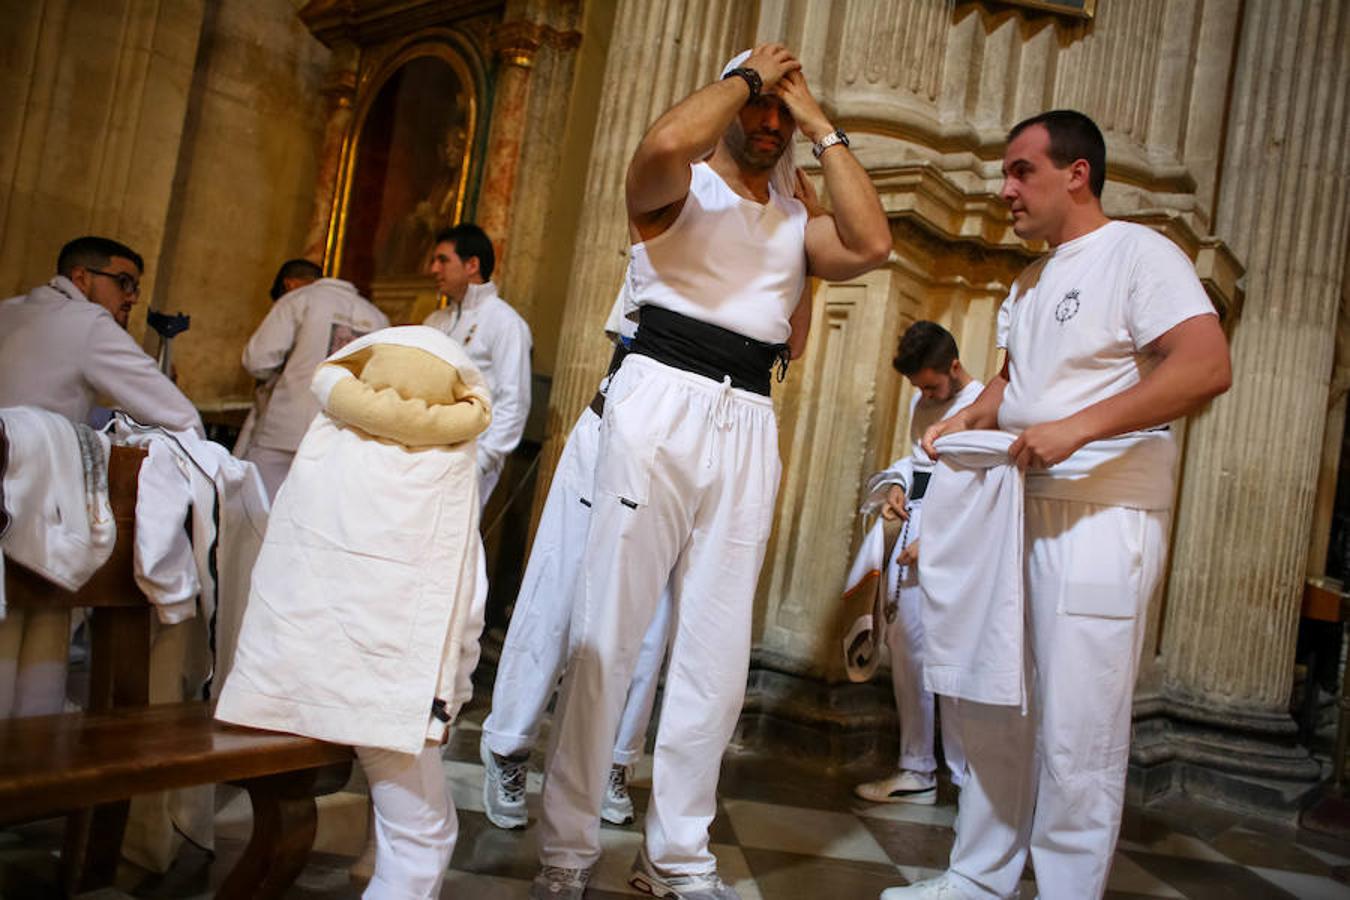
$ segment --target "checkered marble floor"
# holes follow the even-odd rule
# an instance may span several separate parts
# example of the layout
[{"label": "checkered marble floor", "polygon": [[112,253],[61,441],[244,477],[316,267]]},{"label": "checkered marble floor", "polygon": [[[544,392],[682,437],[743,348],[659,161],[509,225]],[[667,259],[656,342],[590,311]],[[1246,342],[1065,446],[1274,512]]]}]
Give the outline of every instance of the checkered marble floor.
[{"label": "checkered marble floor", "polygon": [[[938,874],[945,865],[953,839],[954,796],[945,786],[935,807],[875,806],[852,798],[854,782],[883,774],[877,770],[833,771],[731,751],[724,761],[719,810],[710,834],[723,878],[734,885],[744,900],[873,900],[883,888]],[[1182,801],[1127,810],[1107,896],[1114,899],[1141,898],[1350,900],[1350,847],[1310,833]],[[539,775],[529,777],[530,829],[508,832],[491,827],[482,813],[479,741],[482,710],[471,710],[447,749],[445,767],[459,813],[460,832],[442,897],[458,900],[524,900],[536,868]],[[241,794],[220,808],[216,857],[187,846],[168,875],[152,876],[125,868],[117,889],[97,892],[96,898],[209,898],[243,848],[249,826],[248,803]],[[364,847],[367,807],[359,775],[346,791],[322,799],[319,832],[311,861],[288,896],[308,900],[346,900],[360,896],[349,880],[348,869]],[[51,896],[60,823],[40,823],[0,834],[0,896],[14,900]],[[605,852],[587,898],[609,900],[634,896],[625,879],[641,840],[640,821],[649,796],[650,759],[636,767],[632,790],[640,824],[601,829]],[[1034,878],[1029,871],[1020,896],[1035,897]]]}]

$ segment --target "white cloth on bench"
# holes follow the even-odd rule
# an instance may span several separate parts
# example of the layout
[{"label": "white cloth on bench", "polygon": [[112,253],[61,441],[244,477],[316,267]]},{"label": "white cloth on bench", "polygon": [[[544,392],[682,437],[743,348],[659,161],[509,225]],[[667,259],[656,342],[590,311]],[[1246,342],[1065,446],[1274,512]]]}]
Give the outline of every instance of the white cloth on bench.
[{"label": "white cloth on bench", "polygon": [[[19,562],[68,591],[78,590],[108,558],[116,541],[116,529],[108,499],[107,476],[108,439],[55,413],[30,407],[0,408],[0,417],[8,443],[7,464],[0,474],[1,496],[8,525],[0,536],[0,557]],[[64,708],[70,615],[67,609],[5,611],[3,565],[0,561],[0,718],[58,713]]]}]

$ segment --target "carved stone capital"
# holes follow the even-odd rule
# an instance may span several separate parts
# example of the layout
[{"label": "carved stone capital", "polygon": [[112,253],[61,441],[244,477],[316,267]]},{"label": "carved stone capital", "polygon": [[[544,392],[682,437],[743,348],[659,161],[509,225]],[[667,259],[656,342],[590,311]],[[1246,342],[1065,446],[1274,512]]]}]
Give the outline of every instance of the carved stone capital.
[{"label": "carved stone capital", "polygon": [[525,21],[515,21],[502,24],[495,29],[492,38],[492,47],[494,52],[504,65],[532,68],[539,48],[546,42],[549,29],[545,26]]}]

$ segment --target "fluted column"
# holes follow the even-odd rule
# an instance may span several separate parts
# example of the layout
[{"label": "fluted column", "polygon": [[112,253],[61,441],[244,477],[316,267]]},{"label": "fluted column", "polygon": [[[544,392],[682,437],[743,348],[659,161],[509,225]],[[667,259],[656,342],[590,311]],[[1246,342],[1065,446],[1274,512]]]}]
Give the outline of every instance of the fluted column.
[{"label": "fluted column", "polygon": [[[494,142],[498,122],[504,118],[504,105],[512,108],[517,119],[511,181],[495,187],[497,150],[490,145],[484,189],[478,203],[479,221],[498,245],[498,275],[493,275],[505,297],[528,322],[537,339],[557,328],[559,316],[540,295],[538,284],[550,274],[542,270],[545,254],[557,238],[554,193],[564,155],[564,139],[567,134],[581,42],[582,0],[517,0],[508,6],[507,19],[523,27],[523,40],[508,40],[509,32],[497,34],[502,65],[521,70],[525,54],[518,51],[537,45],[529,54],[528,90],[509,104],[502,100],[503,88],[499,82],[493,113]],[[535,365],[542,363],[537,353]]]},{"label": "fluted column", "polygon": [[[1256,0],[1246,5],[1235,71],[1215,230],[1246,263],[1246,303],[1233,337],[1234,387],[1190,424],[1163,639],[1165,687],[1169,703],[1185,719],[1243,733],[1288,737],[1294,730],[1287,709],[1292,680],[1294,646],[1328,396],[1342,267],[1346,261],[1347,217],[1346,188],[1350,173],[1350,54],[1350,6],[1335,0],[1284,3]],[[1288,758],[1266,774],[1306,774],[1307,763]]]},{"label": "fluted column", "polygon": [[746,45],[750,34],[747,13],[754,7],[732,0],[621,0],[610,41],[599,112],[586,179],[584,204],[580,216],[550,400],[547,442],[542,453],[537,503],[542,502],[564,438],[581,409],[591,399],[611,354],[602,329],[624,269],[629,242],[622,184],[629,160],[642,135],[657,116],[698,87],[714,80],[727,59]]},{"label": "fluted column", "polygon": [[319,156],[314,195],[314,205],[305,241],[303,256],[318,263],[326,259],[344,146],[351,129],[360,50],[353,42],[344,41],[333,45],[333,54],[323,92],[327,101],[327,113]]}]

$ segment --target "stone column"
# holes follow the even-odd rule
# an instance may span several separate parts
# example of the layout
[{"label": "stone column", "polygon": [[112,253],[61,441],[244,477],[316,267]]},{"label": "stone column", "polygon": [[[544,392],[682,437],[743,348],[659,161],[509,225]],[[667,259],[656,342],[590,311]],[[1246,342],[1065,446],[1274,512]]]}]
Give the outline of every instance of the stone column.
[{"label": "stone column", "polygon": [[585,185],[585,198],[579,220],[548,415],[548,440],[542,453],[536,506],[542,502],[565,437],[584,405],[591,399],[611,354],[602,328],[623,274],[629,242],[622,184],[628,163],[641,136],[657,116],[695,89],[714,80],[727,59],[746,45],[750,35],[747,5],[731,0],[622,0],[611,36],[598,118]]},{"label": "stone column", "polygon": [[[479,221],[492,237],[498,248],[497,281],[505,298],[528,320],[537,340],[546,332],[557,327],[557,318],[539,317],[541,305],[538,289],[541,261],[547,246],[558,238],[553,228],[553,197],[563,159],[563,140],[571,114],[582,14],[580,0],[521,0],[519,7],[508,5],[507,16],[511,23],[498,32],[497,41],[502,68],[496,91],[484,188],[478,203]],[[538,352],[534,364],[541,365]],[[502,140],[497,140],[500,123]]]},{"label": "stone column", "polygon": [[1167,704],[1194,761],[1209,769],[1289,779],[1317,778],[1317,766],[1293,744],[1294,724],[1287,712],[1308,540],[1326,412],[1342,269],[1346,259],[1347,221],[1345,186],[1350,178],[1350,55],[1350,7],[1337,2],[1247,3],[1235,69],[1215,229],[1246,263],[1246,303],[1233,337],[1234,387],[1190,423],[1162,647]]},{"label": "stone column", "polygon": [[494,34],[493,43],[499,65],[494,88],[492,118],[482,190],[478,203],[478,223],[494,241],[499,266],[503,267],[516,177],[526,125],[526,114],[529,101],[531,72],[543,37],[543,26],[529,21],[511,21],[500,26]]},{"label": "stone column", "polygon": [[332,221],[344,146],[351,132],[360,50],[352,41],[341,41],[332,46],[333,54],[324,91],[328,108],[318,162],[318,171],[314,194],[314,207],[304,246],[303,256],[317,262],[326,261],[329,252],[328,241],[335,225]]}]

